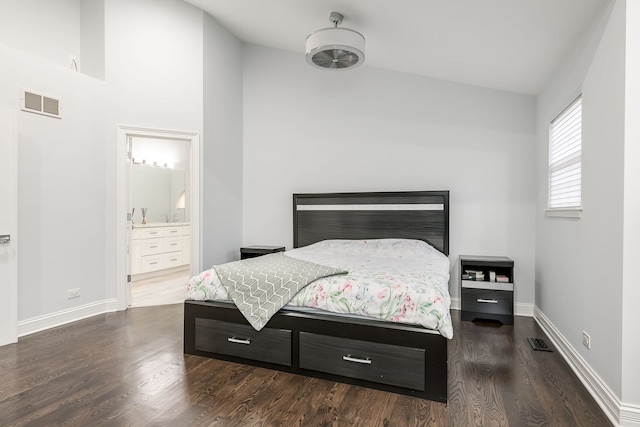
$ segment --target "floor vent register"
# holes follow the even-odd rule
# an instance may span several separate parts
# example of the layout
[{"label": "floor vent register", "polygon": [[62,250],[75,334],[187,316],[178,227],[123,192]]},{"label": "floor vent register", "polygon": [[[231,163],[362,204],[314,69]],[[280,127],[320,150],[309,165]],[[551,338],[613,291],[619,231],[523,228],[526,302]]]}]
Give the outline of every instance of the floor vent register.
[{"label": "floor vent register", "polygon": [[552,351],[552,350],[543,339],[539,338],[527,338],[531,346],[534,350],[547,351]]}]

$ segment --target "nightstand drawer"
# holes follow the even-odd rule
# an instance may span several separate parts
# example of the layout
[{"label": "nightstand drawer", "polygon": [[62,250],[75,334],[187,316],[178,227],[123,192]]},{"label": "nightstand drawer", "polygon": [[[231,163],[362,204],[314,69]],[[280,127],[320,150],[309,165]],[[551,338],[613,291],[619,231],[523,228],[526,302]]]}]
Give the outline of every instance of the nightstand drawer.
[{"label": "nightstand drawer", "polygon": [[196,331],[195,346],[197,350],[215,353],[288,366],[291,366],[291,330],[265,328],[258,332],[249,326],[214,320],[197,318],[195,327]]},{"label": "nightstand drawer", "polygon": [[462,310],[465,311],[479,313],[496,314],[513,315],[513,292],[508,291],[484,289],[462,288]]},{"label": "nightstand drawer", "polygon": [[300,368],[307,369],[348,377],[418,390],[425,390],[425,349],[419,349],[322,335],[304,332],[300,332]]}]

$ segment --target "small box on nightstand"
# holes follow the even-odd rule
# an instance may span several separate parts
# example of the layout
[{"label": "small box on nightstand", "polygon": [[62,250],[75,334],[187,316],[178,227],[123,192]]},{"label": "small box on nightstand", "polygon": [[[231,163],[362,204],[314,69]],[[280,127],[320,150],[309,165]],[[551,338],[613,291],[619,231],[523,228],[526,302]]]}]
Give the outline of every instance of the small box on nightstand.
[{"label": "small box on nightstand", "polygon": [[476,319],[497,320],[504,324],[513,324],[514,318],[514,277],[513,273],[514,267],[514,261],[506,257],[480,256],[472,256],[460,255],[461,291],[461,319],[471,321]]},{"label": "small box on nightstand", "polygon": [[268,254],[280,252],[284,252],[286,247],[280,246],[269,246],[253,245],[255,246],[240,247],[240,258],[245,259],[252,258]]}]

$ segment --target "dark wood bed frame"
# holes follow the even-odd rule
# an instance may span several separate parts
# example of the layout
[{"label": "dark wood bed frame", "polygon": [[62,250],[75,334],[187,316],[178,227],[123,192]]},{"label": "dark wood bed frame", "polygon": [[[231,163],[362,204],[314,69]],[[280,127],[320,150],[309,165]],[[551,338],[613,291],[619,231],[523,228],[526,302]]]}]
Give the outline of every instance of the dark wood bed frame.
[{"label": "dark wood bed frame", "polygon": [[[184,320],[184,353],[252,365],[418,397],[441,402],[447,402],[447,339],[436,332],[420,327],[313,311],[281,309],[260,332],[255,331],[232,303],[208,301],[185,301]],[[449,249],[449,191],[422,191],[418,192],[401,192],[293,194],[294,247],[301,247],[326,239],[412,238],[426,241],[448,256]]]}]

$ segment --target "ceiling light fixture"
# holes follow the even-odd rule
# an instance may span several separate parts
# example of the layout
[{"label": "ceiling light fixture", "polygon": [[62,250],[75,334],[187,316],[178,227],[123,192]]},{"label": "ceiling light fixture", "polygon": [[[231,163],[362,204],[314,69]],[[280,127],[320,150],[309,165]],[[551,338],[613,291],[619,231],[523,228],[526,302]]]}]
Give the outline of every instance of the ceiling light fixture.
[{"label": "ceiling light fixture", "polygon": [[306,40],[306,54],[307,62],[316,68],[335,70],[343,70],[356,67],[362,64],[365,58],[364,50],[365,44],[365,38],[359,32],[346,28],[337,28],[343,22],[343,15],[337,12],[331,12],[329,20],[334,24],[334,27],[324,28],[311,33]]}]

